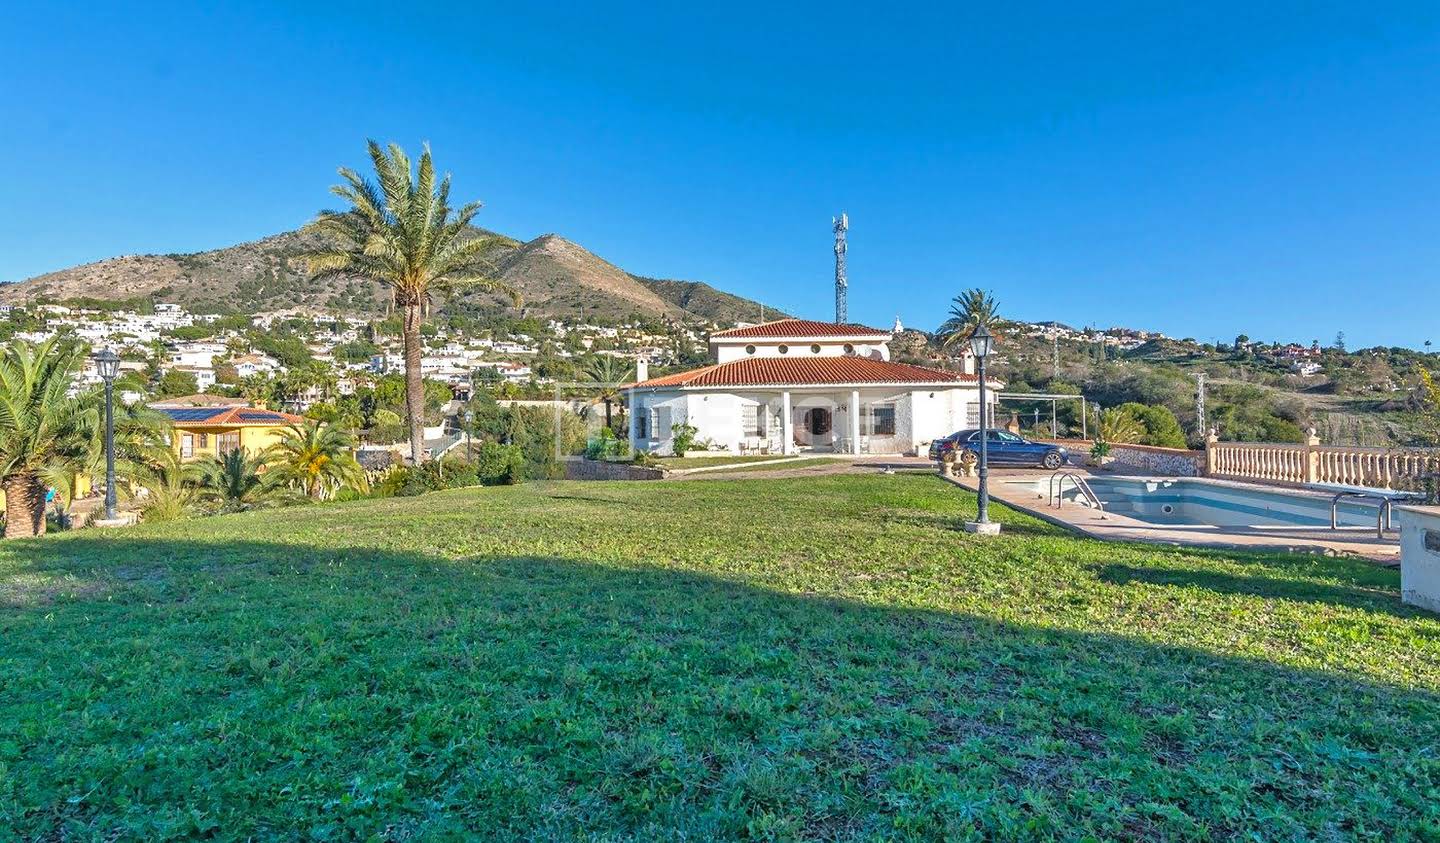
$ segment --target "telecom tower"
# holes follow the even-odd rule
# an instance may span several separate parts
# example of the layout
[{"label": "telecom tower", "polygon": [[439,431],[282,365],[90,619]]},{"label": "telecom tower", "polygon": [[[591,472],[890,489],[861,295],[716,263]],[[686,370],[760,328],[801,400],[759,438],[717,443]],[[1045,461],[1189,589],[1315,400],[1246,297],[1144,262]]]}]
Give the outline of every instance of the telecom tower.
[{"label": "telecom tower", "polygon": [[848,283],[846,267],[846,255],[847,251],[846,234],[849,227],[847,216],[843,211],[838,218],[832,218],[834,235],[835,269],[835,306],[836,310],[835,323],[844,324],[848,322],[847,309],[847,293]]},{"label": "telecom tower", "polygon": [[1197,381],[1196,396],[1196,409],[1197,425],[1202,441],[1208,436],[1209,432],[1206,426],[1206,409],[1205,405],[1207,373],[1200,372],[1195,375]]}]

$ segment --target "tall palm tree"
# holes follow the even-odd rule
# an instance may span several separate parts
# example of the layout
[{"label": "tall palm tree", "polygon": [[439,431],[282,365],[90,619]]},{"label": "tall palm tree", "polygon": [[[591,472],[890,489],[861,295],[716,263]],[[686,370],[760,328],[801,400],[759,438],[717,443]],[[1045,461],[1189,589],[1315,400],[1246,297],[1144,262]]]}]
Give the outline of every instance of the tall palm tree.
[{"label": "tall palm tree", "polygon": [[605,427],[610,428],[612,424],[612,404],[620,397],[620,387],[631,380],[635,368],[631,364],[611,355],[595,354],[587,361],[583,369],[582,376],[593,382],[598,392],[597,398],[604,403]]},{"label": "tall palm tree", "polygon": [[412,465],[423,459],[424,394],[420,367],[421,351],[420,328],[434,294],[466,287],[507,294],[517,306],[520,298],[512,288],[487,276],[489,253],[504,241],[477,233],[470,224],[482,205],[474,201],[456,209],[449,205],[450,175],[437,179],[428,144],[413,172],[410,160],[397,144],[384,148],[372,140],[367,142],[378,185],[346,167],[338,171],[344,182],[331,191],[352,205],[349,211],[322,210],[308,228],[324,235],[334,245],[307,255],[311,278],[339,277],[372,279],[390,287],[392,304],[402,311],[402,336],[406,375],[406,398]]},{"label": "tall palm tree", "polygon": [[269,448],[266,455],[269,468],[266,481],[292,488],[315,500],[323,500],[330,497],[347,485],[363,493],[369,486],[364,472],[351,451],[351,439],[333,424],[306,421],[288,426],[277,443]]},{"label": "tall palm tree", "polygon": [[0,485],[6,496],[5,538],[42,535],[45,531],[46,480],[82,465],[98,429],[98,416],[93,395],[77,397],[69,395],[73,376],[83,367],[84,349],[78,344],[53,338],[37,344],[16,341],[0,352]]},{"label": "tall palm tree", "polygon": [[963,345],[977,326],[982,323],[992,330],[1000,324],[998,316],[998,304],[994,298],[981,288],[972,288],[953,298],[948,317],[937,332],[942,348],[951,349],[958,345]]},{"label": "tall palm tree", "polygon": [[196,484],[201,498],[217,512],[236,512],[264,506],[275,501],[274,488],[263,476],[265,465],[262,455],[253,454],[242,448],[235,448],[218,457],[208,457],[193,464]]}]

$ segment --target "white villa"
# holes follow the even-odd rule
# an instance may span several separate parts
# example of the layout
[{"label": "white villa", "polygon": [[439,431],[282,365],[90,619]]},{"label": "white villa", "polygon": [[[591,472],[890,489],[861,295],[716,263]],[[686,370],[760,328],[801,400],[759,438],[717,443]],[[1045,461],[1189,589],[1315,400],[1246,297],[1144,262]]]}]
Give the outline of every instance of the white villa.
[{"label": "white villa", "polygon": [[[674,426],[684,423],[696,428],[696,440],[733,453],[789,454],[803,452],[870,454],[923,453],[930,441],[979,423],[979,385],[968,350],[961,373],[890,361],[890,332],[857,325],[786,319],[714,333],[710,337],[711,366],[647,380],[642,365],[638,382],[626,388],[630,417],[629,439],[634,449],[671,454]],[[1004,385],[987,377],[987,386],[996,389]],[[988,392],[992,418],[995,392]]]}]

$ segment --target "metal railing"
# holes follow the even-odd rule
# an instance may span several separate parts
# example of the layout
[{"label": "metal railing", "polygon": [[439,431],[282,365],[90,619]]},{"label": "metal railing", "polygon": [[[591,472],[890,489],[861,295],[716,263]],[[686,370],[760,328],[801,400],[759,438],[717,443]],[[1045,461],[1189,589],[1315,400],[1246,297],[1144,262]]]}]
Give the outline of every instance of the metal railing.
[{"label": "metal railing", "polygon": [[1063,504],[1063,494],[1065,482],[1068,478],[1077,490],[1077,494],[1082,495],[1091,507],[1101,512],[1104,519],[1104,504],[1093,491],[1086,480],[1075,472],[1062,469],[1052,473],[1049,482],[1049,493],[1047,505],[1053,505],[1059,509]]}]

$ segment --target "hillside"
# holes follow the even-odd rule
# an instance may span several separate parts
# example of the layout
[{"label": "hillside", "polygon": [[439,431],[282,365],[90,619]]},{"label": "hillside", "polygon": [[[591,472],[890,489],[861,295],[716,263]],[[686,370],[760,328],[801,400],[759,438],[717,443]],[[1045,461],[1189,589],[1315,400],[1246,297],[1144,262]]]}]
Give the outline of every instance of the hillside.
[{"label": "hillside", "polygon": [[[318,237],[297,230],[230,247],[194,253],[122,256],[51,272],[12,284],[0,284],[0,302],[151,299],[178,303],[198,312],[251,313],[303,307],[359,313],[379,313],[385,309],[386,297],[378,285],[354,278],[313,282],[306,276],[303,255],[320,244]],[[557,234],[545,234],[525,244],[505,237],[494,254],[494,276],[522,292],[524,315],[562,318],[599,317],[615,319],[636,316],[731,323],[743,317],[757,318],[761,305],[698,282],[645,278],[630,273]],[[441,308],[476,313],[510,307],[506,299],[473,291],[439,304]]]}]

